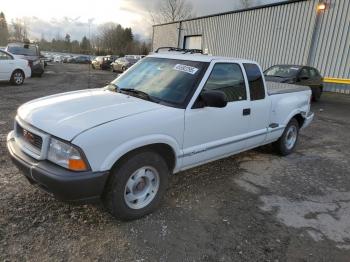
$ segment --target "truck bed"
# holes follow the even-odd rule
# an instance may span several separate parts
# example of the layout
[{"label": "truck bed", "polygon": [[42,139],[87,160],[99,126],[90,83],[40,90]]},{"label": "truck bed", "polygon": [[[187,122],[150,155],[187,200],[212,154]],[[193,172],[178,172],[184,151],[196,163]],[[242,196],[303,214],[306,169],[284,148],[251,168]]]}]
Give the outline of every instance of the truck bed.
[{"label": "truck bed", "polygon": [[273,95],[286,93],[290,93],[304,91],[310,90],[311,89],[307,86],[302,86],[290,84],[281,83],[273,82],[266,81],[267,91],[269,95]]}]

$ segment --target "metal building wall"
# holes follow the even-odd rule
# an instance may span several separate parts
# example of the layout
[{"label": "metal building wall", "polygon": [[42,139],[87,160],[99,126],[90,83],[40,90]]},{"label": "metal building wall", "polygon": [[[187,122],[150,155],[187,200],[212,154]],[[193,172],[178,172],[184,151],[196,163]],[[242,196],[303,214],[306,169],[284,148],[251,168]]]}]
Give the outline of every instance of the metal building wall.
[{"label": "metal building wall", "polygon": [[314,0],[283,5],[243,12],[229,14],[196,20],[187,21],[182,23],[181,40],[187,35],[194,35],[199,34],[203,35],[204,41],[203,49],[208,48],[209,53],[215,55],[237,57],[257,60],[264,68],[277,63],[294,63],[305,64],[310,45],[312,34],[312,29],[315,22],[316,14],[315,9],[318,1]]},{"label": "metal building wall", "polygon": [[[160,46],[178,46],[178,40],[182,48],[185,35],[202,35],[202,49],[208,49],[209,53],[215,55],[252,59],[258,61],[264,69],[276,63],[297,64],[310,64],[318,67],[323,75],[342,78],[350,78],[350,0],[328,0],[330,4],[325,12],[317,14],[316,10],[319,0],[307,0],[292,3],[238,12],[230,13],[184,21],[180,23],[156,26],[154,28],[154,37],[153,44],[154,50]],[[181,27],[179,40],[179,27]],[[317,44],[312,44],[312,39]],[[170,35],[170,29],[174,31]]]},{"label": "metal building wall", "polygon": [[178,44],[178,31],[179,23],[174,23],[165,25],[159,26],[157,26],[153,27],[153,41],[152,46],[153,50],[155,50],[159,47],[176,47]]},{"label": "metal building wall", "polygon": [[316,43],[314,52],[315,54],[309,63],[320,69],[325,76],[350,79],[350,0],[331,0],[328,8],[320,17],[319,29],[315,40]]}]

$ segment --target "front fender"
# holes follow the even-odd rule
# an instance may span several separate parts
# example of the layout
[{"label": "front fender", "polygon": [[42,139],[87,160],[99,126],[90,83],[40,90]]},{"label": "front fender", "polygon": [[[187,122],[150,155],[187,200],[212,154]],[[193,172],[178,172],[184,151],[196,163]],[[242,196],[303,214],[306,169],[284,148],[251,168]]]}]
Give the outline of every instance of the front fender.
[{"label": "front fender", "polygon": [[181,155],[181,151],[180,147],[174,138],[164,135],[158,134],[160,135],[151,135],[135,138],[137,139],[130,140],[120,145],[114,150],[110,153],[102,164],[99,170],[110,170],[117,161],[123,156],[129,152],[142,147],[154,144],[159,144],[159,143],[168,145],[172,148],[175,154],[175,172],[179,168],[181,164],[177,156]]}]

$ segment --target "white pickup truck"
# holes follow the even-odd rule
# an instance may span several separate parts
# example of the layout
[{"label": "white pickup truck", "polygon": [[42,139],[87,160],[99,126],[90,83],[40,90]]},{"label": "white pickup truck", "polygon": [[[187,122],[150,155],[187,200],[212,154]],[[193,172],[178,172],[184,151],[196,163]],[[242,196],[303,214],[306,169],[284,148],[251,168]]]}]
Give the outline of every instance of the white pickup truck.
[{"label": "white pickup truck", "polygon": [[19,108],[15,120],[15,129],[9,133],[7,140],[8,149],[14,162],[24,173],[30,182],[51,193],[59,199],[71,201],[101,198],[105,203],[108,210],[116,217],[122,219],[136,219],[154,211],[166,191],[169,175],[174,173],[266,144],[273,143],[277,151],[283,156],[292,152],[297,142],[299,131],[309,125],[313,118],[310,108],[311,91],[308,87],[304,87],[275,83],[266,83],[260,67],[257,63],[252,61],[194,54],[176,54],[170,52],[151,55],[143,59],[104,88],[77,91],[45,97],[28,102]]}]

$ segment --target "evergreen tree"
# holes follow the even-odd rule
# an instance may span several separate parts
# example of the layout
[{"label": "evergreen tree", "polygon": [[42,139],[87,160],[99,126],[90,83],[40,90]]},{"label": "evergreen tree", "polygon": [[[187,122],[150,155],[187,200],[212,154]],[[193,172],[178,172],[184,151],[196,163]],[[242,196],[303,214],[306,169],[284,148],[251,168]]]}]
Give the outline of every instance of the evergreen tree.
[{"label": "evergreen tree", "polygon": [[90,42],[89,40],[85,35],[82,39],[81,43],[80,44],[81,49],[83,53],[88,53],[90,49]]},{"label": "evergreen tree", "polygon": [[0,45],[7,45],[9,36],[9,33],[7,24],[5,16],[3,12],[0,12]]}]

